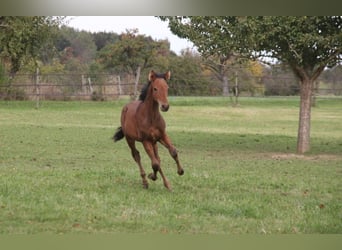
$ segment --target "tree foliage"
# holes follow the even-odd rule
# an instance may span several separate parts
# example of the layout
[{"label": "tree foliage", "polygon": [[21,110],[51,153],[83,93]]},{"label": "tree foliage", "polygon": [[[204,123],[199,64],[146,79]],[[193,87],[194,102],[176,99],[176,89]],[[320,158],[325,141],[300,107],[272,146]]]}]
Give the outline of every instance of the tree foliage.
[{"label": "tree foliage", "polygon": [[122,33],[118,41],[107,45],[100,51],[99,56],[99,61],[103,64],[105,68],[111,71],[118,72],[125,72],[132,75],[135,75],[139,67],[142,71],[143,70],[148,67],[152,67],[154,60],[157,56],[163,46],[163,42],[154,41],[151,37],[139,34],[138,35],[138,30],[134,29],[135,30],[127,30],[126,33]]},{"label": "tree foliage", "polygon": [[55,33],[62,22],[63,18],[39,16],[32,16],[34,17],[26,16],[17,17],[11,16],[0,16],[0,56],[4,61],[9,63],[11,76],[12,75],[16,74],[20,69],[25,61],[32,60],[35,62],[51,51],[51,47],[47,44],[51,44],[52,38]]},{"label": "tree foliage", "polygon": [[272,57],[283,63],[288,65],[300,80],[300,89],[301,99],[299,123],[297,148],[297,152],[303,153],[309,150],[310,146],[311,97],[314,86],[314,82],[326,67],[331,67],[341,62],[342,48],[342,16],[313,16],[309,17],[305,16],[296,17],[288,16],[270,16],[222,17],[160,17],[161,20],[168,21],[171,31],[180,37],[189,39],[196,45],[201,53],[206,54],[220,54],[225,55],[234,51],[247,58],[259,58]]},{"label": "tree foliage", "polygon": [[298,72],[300,78],[305,71],[310,76],[314,77],[323,68],[327,66],[333,66],[341,62],[342,46],[342,16],[314,16],[310,17],[304,16],[299,17],[283,16],[270,16],[226,17],[160,17],[163,21],[168,21],[171,31],[180,37],[189,39],[197,46],[199,51],[204,54],[211,54],[226,55],[234,51],[250,58],[261,57],[271,57],[288,64],[296,71],[302,71],[302,74]]},{"label": "tree foliage", "polygon": [[170,68],[172,72],[172,77],[169,83],[170,87],[170,91],[169,91],[171,95],[203,95],[203,93],[209,93],[208,89],[209,87],[204,75],[202,65],[202,60],[199,54],[194,52],[189,49],[186,49],[182,51],[180,56],[174,56],[170,58]]}]

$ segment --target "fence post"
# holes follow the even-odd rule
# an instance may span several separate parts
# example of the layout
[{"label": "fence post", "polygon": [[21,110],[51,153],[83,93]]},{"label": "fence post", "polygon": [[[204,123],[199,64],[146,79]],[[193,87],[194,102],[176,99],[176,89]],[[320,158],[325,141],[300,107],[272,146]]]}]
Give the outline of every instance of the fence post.
[{"label": "fence post", "polygon": [[119,97],[119,99],[122,95],[122,93],[121,80],[120,75],[117,76],[118,83]]},{"label": "fence post", "polygon": [[236,70],[235,72],[235,84],[234,91],[235,101],[234,106],[238,106],[239,103],[238,102],[239,93],[238,80],[238,74]]},{"label": "fence post", "polygon": [[135,83],[133,96],[132,99],[135,100],[138,95],[138,87],[140,76],[141,68],[142,67],[138,66],[136,73]]},{"label": "fence post", "polygon": [[88,79],[89,90],[91,95],[92,95],[94,91],[92,85],[91,79],[89,76],[88,78],[87,81]]},{"label": "fence post", "polygon": [[39,69],[37,66],[36,71],[35,80],[36,96],[36,109],[39,109],[40,103],[40,91],[39,76]]}]

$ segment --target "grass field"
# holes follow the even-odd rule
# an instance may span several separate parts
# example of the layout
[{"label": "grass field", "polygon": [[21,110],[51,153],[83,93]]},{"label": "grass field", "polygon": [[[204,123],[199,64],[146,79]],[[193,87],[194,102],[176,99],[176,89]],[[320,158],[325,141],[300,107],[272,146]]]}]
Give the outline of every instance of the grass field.
[{"label": "grass field", "polygon": [[[318,106],[312,109],[311,152],[303,156],[295,154],[299,103],[297,98],[241,98],[239,107],[232,108],[224,98],[202,98],[170,97],[171,109],[164,114],[169,134],[179,151],[180,160],[185,170],[185,176],[177,176],[175,163],[165,149],[160,148],[162,167],[173,188],[173,193],[165,189],[160,178],[155,182],[151,182],[148,190],[142,189],[138,168],[132,158],[124,140],[114,144],[111,138],[119,122],[121,107],[127,100],[113,102],[43,102],[41,108],[37,111],[33,102],[0,102],[0,234],[31,234],[46,232],[55,234],[133,232],[156,233],[217,234],[342,233],[342,99],[318,99]],[[146,172],[151,172],[150,162],[142,147],[138,144]]]}]

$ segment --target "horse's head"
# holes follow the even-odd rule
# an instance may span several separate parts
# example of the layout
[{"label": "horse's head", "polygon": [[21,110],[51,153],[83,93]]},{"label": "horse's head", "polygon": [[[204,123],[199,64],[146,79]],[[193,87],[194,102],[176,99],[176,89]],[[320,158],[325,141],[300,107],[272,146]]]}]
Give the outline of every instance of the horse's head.
[{"label": "horse's head", "polygon": [[150,87],[152,92],[152,94],[154,101],[158,102],[161,108],[161,111],[165,112],[168,111],[169,107],[168,98],[168,87],[167,80],[169,80],[171,75],[171,72],[169,71],[164,74],[156,74],[152,69],[148,75],[148,79],[150,83]]}]

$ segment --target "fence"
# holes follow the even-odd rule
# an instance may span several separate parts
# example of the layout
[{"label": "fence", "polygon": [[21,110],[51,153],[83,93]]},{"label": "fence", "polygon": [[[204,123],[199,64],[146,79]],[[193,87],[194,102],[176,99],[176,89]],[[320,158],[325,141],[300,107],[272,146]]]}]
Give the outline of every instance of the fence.
[{"label": "fence", "polygon": [[[7,81],[0,82],[0,99],[17,100],[103,100],[113,100],[117,99],[121,96],[136,96],[134,80],[128,76],[124,77],[112,74],[42,74],[36,71],[36,74],[18,74],[14,78]],[[206,79],[199,81],[189,81],[185,79],[178,79],[169,81],[169,95],[180,96],[184,95],[189,96],[193,95],[200,96],[220,96],[224,95],[235,96],[254,96],[277,95],[299,95],[299,85],[297,79],[289,77],[265,77],[251,80],[251,77],[242,77],[233,74],[225,86],[216,80],[210,79]],[[320,86],[317,81],[316,88],[316,95],[342,95],[342,83],[329,86]],[[138,89],[141,89],[143,83],[139,83]]]},{"label": "fence", "polygon": [[98,74],[94,75],[76,74],[40,74],[38,72],[35,74],[21,74],[17,75],[7,83],[0,84],[0,98],[5,99],[11,99],[22,100],[27,99],[31,100],[39,98],[41,100],[71,100],[75,99],[84,100],[101,100],[114,99],[131,91],[131,84],[123,83],[121,81],[120,76],[109,74]]}]

